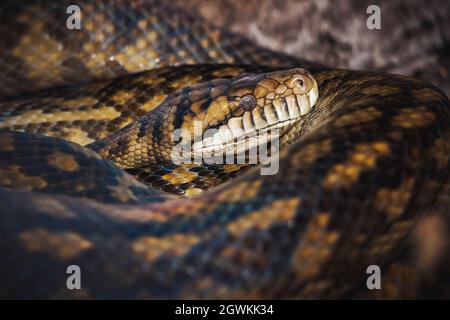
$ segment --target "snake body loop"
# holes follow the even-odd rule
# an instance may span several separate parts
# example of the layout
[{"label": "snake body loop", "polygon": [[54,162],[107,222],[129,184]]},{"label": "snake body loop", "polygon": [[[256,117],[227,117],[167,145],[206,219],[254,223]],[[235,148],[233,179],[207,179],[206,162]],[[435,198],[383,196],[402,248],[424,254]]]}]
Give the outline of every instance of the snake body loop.
[{"label": "snake body loop", "polygon": [[[20,35],[13,39],[2,31],[0,39],[5,48],[0,65],[13,64],[18,67],[2,76],[0,111],[0,250],[0,297],[81,298],[328,298],[365,296],[366,267],[378,264],[384,271],[382,297],[424,296],[431,287],[434,295],[446,292],[446,281],[431,281],[428,275],[434,263],[422,263],[418,229],[424,224],[445,225],[450,204],[450,101],[437,87],[409,77],[375,72],[332,69],[263,49],[242,38],[214,29],[178,10],[152,2],[109,3],[99,6],[88,0],[83,7],[85,22],[83,31],[61,33],[53,24],[66,3],[53,4],[37,1],[29,5],[9,4],[16,19],[4,20]],[[253,124],[268,118],[264,108],[278,103],[284,101],[285,110],[275,111],[280,121],[282,112],[299,112],[294,121],[283,128],[278,172],[274,175],[261,175],[259,167],[231,165],[176,165],[169,160],[170,136],[174,129],[189,124],[192,119],[201,119],[205,128],[227,126],[251,111]],[[70,265],[79,265],[83,274],[83,291],[66,290],[66,268]]]}]

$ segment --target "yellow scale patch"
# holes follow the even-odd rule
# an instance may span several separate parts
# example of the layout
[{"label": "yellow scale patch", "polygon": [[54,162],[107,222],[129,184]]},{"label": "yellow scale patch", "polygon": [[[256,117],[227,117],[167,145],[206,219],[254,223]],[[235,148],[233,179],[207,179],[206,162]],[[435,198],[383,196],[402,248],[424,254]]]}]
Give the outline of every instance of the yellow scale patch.
[{"label": "yellow scale patch", "polygon": [[412,178],[404,180],[398,189],[391,189],[383,188],[377,191],[375,198],[374,204],[377,209],[381,211],[386,213],[391,220],[400,217],[408,203],[412,195],[415,180]]},{"label": "yellow scale patch", "polygon": [[162,175],[162,179],[169,182],[174,185],[179,185],[184,183],[191,182],[197,178],[197,173],[189,171],[188,172],[188,168],[180,167],[174,169],[173,172],[167,174],[163,176]]},{"label": "yellow scale patch", "polygon": [[109,184],[108,188],[111,192],[112,196],[119,201],[124,202],[135,201],[139,199],[136,196],[132,191],[130,187],[135,186],[144,188],[146,186],[137,181],[129,174],[125,174],[123,175],[116,175],[115,177],[117,185],[114,186]]},{"label": "yellow scale patch", "polygon": [[188,74],[183,76],[175,79],[170,83],[170,87],[176,90],[182,88],[189,86],[191,86],[200,82],[203,78],[201,75],[197,74]]},{"label": "yellow scale patch", "polygon": [[92,242],[84,238],[76,232],[51,232],[44,229],[40,228],[23,232],[18,236],[27,250],[35,252],[43,252],[56,258],[65,260],[73,258],[94,246]]},{"label": "yellow scale patch", "polygon": [[31,191],[34,189],[42,189],[46,187],[48,183],[44,179],[40,177],[36,177],[28,176],[22,173],[20,169],[20,166],[16,165],[7,165],[0,168],[0,185],[4,186],[8,186],[17,189],[21,189]]},{"label": "yellow scale patch", "polygon": [[367,170],[374,168],[378,157],[388,155],[390,152],[390,146],[385,142],[375,142],[368,144],[360,144],[355,146],[355,149],[346,162],[338,164],[331,168],[324,182],[324,188],[330,189],[341,186],[349,187],[358,179],[361,172]]},{"label": "yellow scale patch", "polygon": [[415,96],[419,101],[424,103],[438,101],[445,99],[445,97],[437,91],[430,88],[421,88],[423,89],[414,90],[413,93]]},{"label": "yellow scale patch", "polygon": [[167,95],[159,93],[154,96],[148,101],[143,104],[140,105],[139,108],[140,109],[148,112],[154,109],[162,103],[167,97]]},{"label": "yellow scale patch", "polygon": [[298,246],[292,256],[291,264],[293,272],[302,277],[310,278],[318,274],[323,263],[330,255],[334,246],[339,238],[339,234],[334,231],[327,231],[326,229],[329,223],[330,217],[328,212],[317,212],[312,218],[306,230],[302,235]]},{"label": "yellow scale patch", "polygon": [[263,230],[275,223],[286,222],[293,218],[296,212],[297,207],[301,200],[297,198],[292,198],[290,199],[283,199],[277,200],[250,214],[245,215],[238,219],[228,224],[226,228],[230,233],[236,236],[242,235],[247,231],[251,229]]},{"label": "yellow scale patch", "polygon": [[293,166],[304,165],[310,165],[315,162],[317,158],[330,152],[332,147],[331,140],[328,139],[315,144],[309,144],[302,149],[291,157],[291,163]]},{"label": "yellow scale patch", "polygon": [[[89,138],[87,132],[79,128],[63,128],[62,131],[64,134],[64,139],[68,140],[75,143],[79,144],[83,146],[87,145],[95,141],[95,139]],[[100,135],[99,134],[99,138],[103,138],[106,136]]]},{"label": "yellow scale patch", "polygon": [[406,128],[420,127],[424,127],[432,123],[435,119],[435,115],[424,107],[419,107],[417,108],[403,108],[400,112],[400,114],[396,116],[392,119],[392,123],[401,127]]},{"label": "yellow scale patch", "polygon": [[[30,79],[39,80],[39,86],[43,87],[47,86],[56,80],[63,78],[64,69],[59,66],[60,62],[69,58],[69,54],[63,50],[63,45],[56,40],[51,38],[45,31],[45,23],[35,18],[40,16],[40,8],[37,6],[32,6],[17,18],[20,21],[33,26],[26,34],[24,34],[12,51],[12,54],[23,61],[26,72],[22,72]],[[50,74],[48,70],[53,70]]]},{"label": "yellow scale patch", "polygon": [[[94,15],[91,15],[83,24],[83,29],[91,35],[89,40],[83,45],[83,49],[81,52],[81,59],[86,65],[86,67],[98,76],[102,76],[102,69],[106,63],[114,61],[114,46],[109,46],[105,49],[103,45],[109,34],[113,34],[115,30],[114,26],[103,13],[98,12]],[[93,6],[88,4],[84,9],[84,12],[95,12]]]},{"label": "yellow scale patch", "polygon": [[110,97],[111,100],[118,104],[125,105],[130,102],[136,97],[136,93],[134,91],[126,90],[119,90],[111,96]]},{"label": "yellow scale patch", "polygon": [[221,69],[215,71],[211,73],[212,75],[218,78],[222,78],[231,76],[233,77],[238,75],[244,72],[244,70],[240,68],[236,67],[229,67]]},{"label": "yellow scale patch", "polygon": [[200,241],[200,239],[197,235],[191,234],[175,234],[170,236],[162,237],[146,236],[138,238],[132,245],[132,249],[137,253],[142,256],[149,261],[153,261],[159,257],[163,254],[167,254],[173,256],[181,256],[188,252],[189,249]]},{"label": "yellow scale patch", "polygon": [[104,107],[95,110],[77,111],[64,111],[49,113],[45,113],[41,110],[33,110],[27,111],[20,115],[7,118],[4,122],[0,123],[0,128],[5,127],[10,127],[16,125],[38,124],[42,123],[62,121],[72,122],[78,120],[84,121],[89,120],[112,120],[120,116],[120,112],[116,111],[113,107]]},{"label": "yellow scale patch", "polygon": [[157,32],[153,31],[147,31],[144,37],[139,38],[135,43],[127,46],[123,48],[119,54],[115,58],[125,69],[131,72],[135,72],[139,71],[144,70],[154,65],[154,61],[158,61],[159,53],[154,50],[151,45],[152,42],[156,42],[158,40],[158,36]]},{"label": "yellow scale patch", "polygon": [[110,191],[112,196],[116,199],[121,202],[127,202],[135,200],[137,200],[137,198],[129,188],[122,185],[117,185],[119,186],[107,186]]},{"label": "yellow scale patch", "polygon": [[70,172],[75,171],[79,168],[79,166],[73,155],[57,151],[57,152],[53,153],[48,156],[48,163],[53,166],[59,169],[59,170],[66,171]]},{"label": "yellow scale patch", "polygon": [[[357,110],[348,114],[346,114],[336,119],[335,124],[338,126],[344,126],[353,124],[358,123],[362,123],[374,121],[382,116],[382,112],[372,107],[370,107],[366,109]],[[367,101],[363,102],[367,104]],[[355,104],[356,106],[356,102],[354,102]]]},{"label": "yellow scale patch", "polygon": [[450,160],[450,135],[448,134],[444,137],[440,137],[436,139],[430,151],[432,156],[436,159],[438,165],[438,169],[442,169],[446,168]]},{"label": "yellow scale patch", "polygon": [[262,181],[254,181],[252,182],[244,181],[231,188],[225,189],[218,195],[217,202],[233,202],[244,201],[254,199],[261,185]]}]

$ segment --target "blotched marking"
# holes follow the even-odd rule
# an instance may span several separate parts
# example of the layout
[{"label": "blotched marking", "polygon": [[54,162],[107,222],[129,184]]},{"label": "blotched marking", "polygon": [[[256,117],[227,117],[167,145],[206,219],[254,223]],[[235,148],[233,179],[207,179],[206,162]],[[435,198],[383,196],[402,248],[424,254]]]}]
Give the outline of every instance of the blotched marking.
[{"label": "blotched marking", "polygon": [[73,111],[62,111],[50,113],[44,113],[43,110],[33,110],[27,111],[17,116],[8,117],[0,124],[0,128],[9,127],[20,125],[51,123],[62,121],[70,122],[78,120],[82,121],[91,120],[112,120],[122,115],[112,107],[103,107],[99,109],[80,111],[75,110]]},{"label": "blotched marking", "polygon": [[147,112],[152,110],[154,109],[162,103],[167,97],[167,95],[165,94],[159,93],[151,97],[151,99],[139,105],[139,109]]},{"label": "blotched marking", "polygon": [[432,123],[435,119],[435,115],[424,107],[418,107],[416,108],[403,108],[397,116],[393,117],[392,122],[395,125],[402,126],[400,127],[407,128],[420,127],[424,127]]},{"label": "blotched marking", "polygon": [[236,185],[232,188],[225,189],[221,191],[217,198],[218,202],[233,202],[244,201],[249,200],[254,198],[259,190],[262,182],[260,180],[256,181],[251,181],[253,182],[244,181]]},{"label": "blotched marking", "polygon": [[225,67],[227,68],[220,69],[213,72],[210,74],[218,78],[230,77],[234,77],[241,74],[245,72],[242,68],[234,67]]},{"label": "blotched marking", "polygon": [[48,215],[53,217],[66,219],[75,218],[76,214],[72,211],[61,201],[55,198],[49,197],[33,197],[32,205],[41,213]]},{"label": "blotched marking", "polygon": [[137,201],[138,197],[135,195],[130,187],[135,186],[144,189],[146,185],[140,184],[142,183],[136,181],[133,177],[127,174],[120,175],[116,173],[115,180],[116,185],[108,185],[107,188],[111,191],[111,195],[116,199],[122,202]]},{"label": "blotched marking", "polygon": [[149,261],[153,261],[159,257],[163,254],[166,254],[172,256],[181,256],[185,254],[191,247],[197,244],[200,240],[198,236],[193,234],[175,234],[164,237],[160,237],[148,236],[141,237],[134,241],[132,245],[132,249],[137,253],[142,256]]},{"label": "blotched marking", "polygon": [[333,167],[330,170],[324,181],[324,188],[330,189],[342,186],[349,187],[356,181],[357,181],[362,171],[374,168],[377,158],[391,154],[390,147],[388,143],[380,141],[366,144],[361,144],[355,145],[353,152],[350,153],[349,157],[345,162],[337,164]]},{"label": "blotched marking", "polygon": [[203,190],[199,188],[188,188],[187,190],[186,188],[185,195],[187,197],[193,197],[199,195],[203,192]]},{"label": "blotched marking", "polygon": [[174,89],[180,89],[189,86],[191,86],[202,81],[203,78],[202,75],[196,74],[188,74],[183,76],[182,76],[175,79],[170,83],[170,87]]},{"label": "blotched marking", "polygon": [[155,31],[146,31],[145,36],[140,38],[134,43],[124,47],[119,54],[117,54],[115,58],[127,71],[134,72],[149,69],[157,64],[159,61],[160,54],[152,47],[152,43],[156,43],[158,40],[158,33]]},{"label": "blotched marking", "polygon": [[70,58],[69,52],[63,50],[63,44],[51,37],[45,30],[46,26],[44,21],[37,18],[40,14],[41,9],[36,5],[28,8],[16,19],[28,25],[33,25],[18,41],[16,46],[12,50],[12,55],[24,62],[22,67],[25,71],[21,74],[26,74],[28,79],[39,80],[39,86],[44,87],[49,84],[63,78],[65,69],[60,66],[61,62]]},{"label": "blotched marking", "polygon": [[380,118],[382,116],[382,112],[373,107],[368,107],[370,108],[360,109],[355,111],[337,118],[334,123],[338,126],[341,126],[352,125],[356,123],[362,123],[371,122],[375,120]]},{"label": "blotched marking", "polygon": [[245,215],[238,219],[228,224],[226,228],[232,235],[238,236],[243,234],[250,229],[262,230],[267,228],[271,225],[275,223],[287,222],[293,218],[296,212],[298,204],[301,202],[297,197],[289,199],[280,199],[268,204],[252,213]]},{"label": "blotched marking", "polygon": [[224,164],[222,168],[224,172],[228,173],[232,173],[238,171],[244,167],[248,166],[247,165],[235,164]]},{"label": "blotched marking", "polygon": [[197,177],[197,173],[189,171],[189,168],[186,168],[181,166],[175,169],[170,173],[166,174],[162,177],[162,179],[169,182],[174,185],[177,185],[194,181]]},{"label": "blotched marking", "polygon": [[56,151],[48,156],[48,163],[58,169],[64,171],[72,172],[78,170],[79,166],[74,156],[73,155],[58,151]]},{"label": "blotched marking", "polygon": [[423,103],[439,101],[445,99],[442,94],[435,90],[430,88],[420,88],[422,89],[413,90],[412,92],[416,98],[418,100]]},{"label": "blotched marking", "polygon": [[377,209],[386,214],[389,218],[391,220],[398,218],[403,213],[411,198],[414,186],[415,178],[406,178],[400,185],[397,189],[382,188],[377,191],[375,196],[374,205]]},{"label": "blotched marking", "polygon": [[310,165],[314,163],[318,158],[325,155],[330,152],[332,148],[332,144],[330,139],[326,139],[317,143],[307,145],[298,152],[291,156],[291,165],[293,166],[306,165]]},{"label": "blotched marking", "polygon": [[447,168],[450,162],[450,135],[448,134],[443,137],[440,137],[435,140],[431,148],[430,152],[432,156],[433,156],[437,163],[437,168],[440,170]]},{"label": "blotched marking", "polygon": [[0,185],[10,187],[16,189],[21,189],[30,191],[36,189],[43,189],[47,186],[47,182],[43,178],[35,176],[30,176],[23,174],[19,165],[9,164],[4,166],[0,167]]},{"label": "blotched marking", "polygon": [[[88,133],[85,131],[79,128],[73,128],[67,127],[62,129],[64,136],[65,139],[70,141],[81,145],[84,146],[91,143],[95,141],[95,139],[88,137]],[[105,138],[101,136],[100,136],[99,138]]]},{"label": "blotched marking", "polygon": [[125,105],[130,102],[132,102],[132,100],[136,98],[136,92],[130,90],[126,90],[122,89],[123,90],[119,90],[112,95],[110,97],[111,100],[117,104],[124,105]]},{"label": "blotched marking", "polygon": [[19,233],[19,238],[27,250],[35,252],[43,252],[56,258],[65,260],[73,258],[79,255],[84,251],[94,247],[93,243],[79,235],[78,233],[66,231],[62,232],[52,232],[41,228],[27,231]]},{"label": "blotched marking", "polygon": [[163,83],[167,80],[165,77],[157,76],[153,76],[153,74],[149,74],[145,73],[143,76],[136,79],[137,84],[141,84],[140,83],[149,85],[155,88],[160,87],[162,83]]},{"label": "blotched marking", "polygon": [[[40,99],[39,102],[42,105],[54,105],[63,106],[69,108],[76,109],[83,106],[90,106],[95,105],[98,101],[98,99],[94,97],[90,96],[86,97],[83,97],[71,99],[61,98],[62,97],[54,98],[50,98],[52,97]],[[95,87],[91,87],[91,90],[94,90]],[[99,87],[99,85],[95,83],[95,86]]]},{"label": "blotched marking", "polygon": [[333,250],[334,245],[336,244],[339,238],[339,233],[335,231],[327,231],[330,219],[329,213],[325,212],[317,212],[312,218],[305,231],[301,236],[299,243],[292,255],[290,263],[292,271],[298,276],[307,278],[315,276],[320,272],[320,268],[324,261],[329,257]]}]

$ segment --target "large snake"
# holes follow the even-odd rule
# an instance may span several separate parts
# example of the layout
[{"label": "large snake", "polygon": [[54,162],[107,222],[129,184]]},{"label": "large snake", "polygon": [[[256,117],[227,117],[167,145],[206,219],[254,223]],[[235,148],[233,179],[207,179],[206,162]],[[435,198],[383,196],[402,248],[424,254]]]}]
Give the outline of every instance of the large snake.
[{"label": "large snake", "polygon": [[[445,296],[448,292],[442,246],[450,200],[450,102],[438,88],[413,78],[383,73],[331,69],[258,47],[247,40],[209,26],[175,8],[152,1],[82,2],[81,30],[66,29],[66,9],[71,2],[2,3],[1,55],[0,102],[0,297],[91,298],[322,298],[374,296],[383,297]],[[189,131],[194,120],[200,121],[202,130],[217,128],[220,136],[202,142],[215,148],[227,145],[226,128],[234,133],[280,127],[279,172],[262,176],[260,166],[207,164],[178,165],[171,162],[172,134],[181,127]],[[381,268],[382,289],[370,291],[366,288],[367,268],[373,264]],[[73,264],[81,268],[82,290],[68,290],[66,269]],[[435,241],[430,249],[420,230],[431,224]]]}]

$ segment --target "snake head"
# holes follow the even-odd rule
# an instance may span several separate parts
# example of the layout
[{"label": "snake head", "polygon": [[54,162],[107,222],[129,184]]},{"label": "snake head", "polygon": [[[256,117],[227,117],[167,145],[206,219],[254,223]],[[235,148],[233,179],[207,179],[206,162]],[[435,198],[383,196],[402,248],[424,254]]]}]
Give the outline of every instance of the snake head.
[{"label": "snake head", "polygon": [[192,138],[195,134],[194,129],[194,122],[201,123],[196,127],[201,127],[201,140],[194,143],[194,148],[199,152],[215,150],[217,153],[231,145],[236,145],[238,140],[242,140],[246,137],[260,135],[275,129],[280,130],[281,134],[311,110],[318,98],[318,86],[316,81],[310,73],[303,69],[291,69],[282,71],[254,74],[246,74],[230,79],[218,79],[192,87],[189,95],[194,98],[198,98],[196,102],[191,103],[189,111],[185,115],[181,125]]},{"label": "snake head", "polygon": [[302,69],[292,69],[267,73],[245,74],[230,79],[216,79],[179,90],[166,99],[161,105],[136,121],[123,128],[112,135],[89,146],[103,157],[111,160],[118,165],[128,168],[145,166],[163,161],[173,161],[173,151],[189,147],[195,156],[199,153],[213,156],[248,151],[261,144],[259,138],[266,133],[271,135],[275,129],[280,131],[280,136],[312,109],[318,99],[318,85],[310,73]]}]

